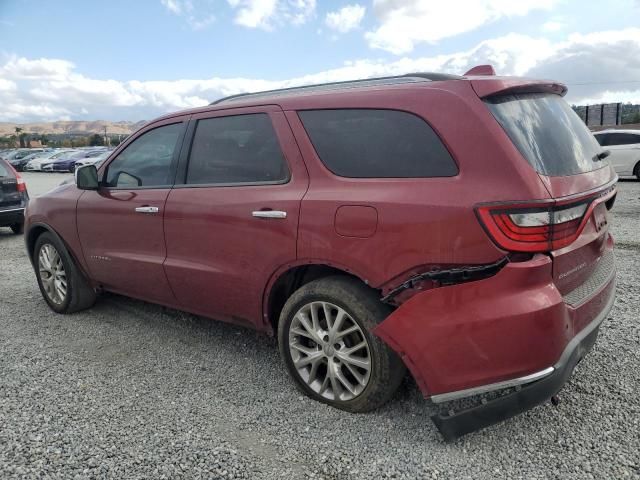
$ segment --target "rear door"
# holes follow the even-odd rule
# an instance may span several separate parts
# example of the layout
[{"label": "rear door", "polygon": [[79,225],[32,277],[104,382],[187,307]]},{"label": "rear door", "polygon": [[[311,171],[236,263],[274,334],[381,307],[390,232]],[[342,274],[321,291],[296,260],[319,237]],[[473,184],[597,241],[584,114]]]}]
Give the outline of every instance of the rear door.
[{"label": "rear door", "polygon": [[296,259],[296,242],[300,203],[308,184],[308,177],[296,144],[284,115],[279,107],[244,108],[204,113],[193,117],[190,126],[191,138],[181,161],[181,178],[168,197],[165,213],[165,233],[167,248],[165,270],[176,297],[185,310],[228,321],[253,324],[259,328],[264,326],[262,315],[263,292],[272,274],[280,267]]},{"label": "rear door", "polygon": [[175,302],[163,269],[166,252],[163,227],[166,200],[174,182],[179,153],[188,117],[177,117],[149,126],[128,143],[109,163],[102,172],[101,186],[98,191],[85,191],[79,199],[77,207],[77,225],[85,259],[93,279],[109,290],[147,300],[171,304]]}]

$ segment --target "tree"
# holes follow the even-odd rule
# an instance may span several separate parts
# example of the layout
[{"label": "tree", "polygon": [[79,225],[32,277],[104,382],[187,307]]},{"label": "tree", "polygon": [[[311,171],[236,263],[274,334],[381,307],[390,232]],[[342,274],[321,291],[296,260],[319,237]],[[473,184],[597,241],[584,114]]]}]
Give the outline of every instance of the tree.
[{"label": "tree", "polygon": [[89,144],[91,146],[102,146],[104,145],[104,141],[103,137],[98,134],[94,134],[90,139]]},{"label": "tree", "polygon": [[25,148],[25,139],[26,135],[21,127],[15,127],[16,136],[19,138],[20,147],[23,148]]}]

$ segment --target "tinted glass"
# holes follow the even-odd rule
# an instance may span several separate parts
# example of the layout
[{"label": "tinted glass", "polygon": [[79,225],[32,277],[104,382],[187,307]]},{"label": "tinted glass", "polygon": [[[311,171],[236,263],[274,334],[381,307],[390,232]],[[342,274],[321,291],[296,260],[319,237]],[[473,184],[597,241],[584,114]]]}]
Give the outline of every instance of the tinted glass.
[{"label": "tinted glass", "polygon": [[251,114],[199,120],[192,145],[187,175],[187,184],[216,184],[277,182],[286,181],[288,174],[286,164],[270,119],[267,114]]},{"label": "tinted glass", "polygon": [[[10,176],[9,169],[2,159],[1,161],[0,159],[0,177],[6,177]],[[11,176],[13,176],[12,173]]]},{"label": "tinted glass", "polygon": [[539,173],[549,176],[564,176],[585,173],[602,167],[607,164],[593,159],[602,149],[592,134],[580,118],[560,96],[552,94],[520,94],[496,97],[486,101],[489,108],[520,152]]},{"label": "tinted glass", "polygon": [[167,186],[173,183],[171,166],[177,142],[183,128],[182,122],[156,128],[144,134],[136,139],[130,144],[109,164],[106,179],[107,186],[127,188],[138,187]]},{"label": "tinted glass", "polygon": [[458,172],[457,166],[437,135],[425,121],[410,113],[392,110],[356,109],[341,109],[339,110],[316,110],[299,112],[300,117],[319,157],[329,170],[338,176],[357,178],[407,178],[455,176]]},{"label": "tinted glass", "polygon": [[601,146],[605,146],[608,145],[608,139],[609,135],[607,134],[594,134],[594,136],[598,142]]},{"label": "tinted glass", "polygon": [[629,145],[633,144],[640,143],[640,135],[636,135],[627,133],[612,133],[608,134],[608,138],[607,145],[613,146],[620,145]]}]

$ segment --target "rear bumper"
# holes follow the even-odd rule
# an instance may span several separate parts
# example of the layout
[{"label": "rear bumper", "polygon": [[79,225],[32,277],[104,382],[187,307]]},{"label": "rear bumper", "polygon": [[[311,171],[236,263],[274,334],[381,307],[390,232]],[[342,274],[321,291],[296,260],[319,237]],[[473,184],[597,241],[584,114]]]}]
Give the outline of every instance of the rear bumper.
[{"label": "rear bumper", "polygon": [[[463,412],[453,416],[434,419],[445,435],[445,424],[459,435],[510,417],[543,401],[560,388],[573,369],[566,352],[571,351],[585,352],[585,348],[576,346],[588,328],[595,329],[606,316],[614,301],[615,285],[615,267],[610,262],[610,272],[580,302],[572,304],[558,291],[552,280],[552,260],[544,255],[537,255],[529,261],[508,264],[495,275],[487,279],[428,290],[411,297],[375,329],[375,333],[401,356],[425,396],[438,403],[514,386],[542,384],[525,400],[519,396],[482,405],[471,414]],[[608,242],[602,260],[612,254],[612,242]]]},{"label": "rear bumper", "polygon": [[0,226],[9,226],[18,223],[24,223],[24,207],[18,208],[0,209]]},{"label": "rear bumper", "polygon": [[545,402],[560,391],[572,374],[576,366],[592,348],[596,341],[600,325],[606,318],[614,303],[613,295],[604,310],[586,327],[577,334],[566,347],[558,362],[553,366],[553,370],[543,378],[528,384],[512,393],[490,401],[479,406],[454,413],[450,415],[440,414],[432,416],[433,421],[446,441],[451,441],[461,436],[507,419]]}]

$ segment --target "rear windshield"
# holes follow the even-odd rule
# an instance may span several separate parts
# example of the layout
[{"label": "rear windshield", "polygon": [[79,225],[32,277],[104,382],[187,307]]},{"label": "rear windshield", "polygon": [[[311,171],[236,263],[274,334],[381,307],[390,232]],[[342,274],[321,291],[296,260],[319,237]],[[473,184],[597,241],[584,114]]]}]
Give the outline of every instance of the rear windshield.
[{"label": "rear windshield", "polygon": [[595,170],[606,165],[601,161],[594,161],[594,157],[603,150],[583,122],[562,97],[554,94],[542,94],[538,93],[501,96],[487,99],[486,103],[494,116],[504,129],[517,148],[538,173],[548,176],[563,176],[579,174]]},{"label": "rear windshield", "polygon": [[0,177],[5,177],[10,176],[9,171],[9,170],[2,160],[0,160]]}]

